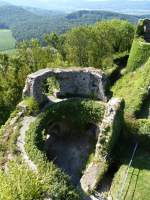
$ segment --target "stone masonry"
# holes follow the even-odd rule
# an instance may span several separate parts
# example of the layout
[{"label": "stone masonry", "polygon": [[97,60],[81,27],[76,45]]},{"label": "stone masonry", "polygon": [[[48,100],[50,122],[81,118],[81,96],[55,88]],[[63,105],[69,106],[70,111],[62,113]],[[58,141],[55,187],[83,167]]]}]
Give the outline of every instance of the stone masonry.
[{"label": "stone masonry", "polygon": [[43,85],[47,79],[47,78],[51,77],[55,77],[59,83],[60,89],[61,90],[57,93],[57,97],[63,98],[68,97],[85,97],[83,98],[93,97],[96,99],[101,100],[105,102],[107,101],[106,91],[108,86],[108,82],[107,77],[101,70],[99,70],[92,68],[82,68],[60,69],[51,69],[47,68],[38,71],[32,74],[28,75],[25,87],[23,91],[23,97],[34,97],[37,101],[40,104],[44,103],[47,99],[47,96],[43,94]]},{"label": "stone masonry", "polygon": [[123,121],[124,100],[122,99],[116,98],[112,98],[107,104],[104,117],[102,122],[99,126],[98,131],[98,140],[96,145],[95,154],[92,161],[89,164],[84,172],[83,176],[81,178],[80,182],[82,190],[87,193],[94,192],[98,184],[102,179],[104,174],[107,170],[108,169],[107,158],[111,155],[109,155],[116,144],[122,127]]},{"label": "stone masonry", "polygon": [[148,19],[144,19],[143,23],[144,27],[144,39],[148,42],[150,42],[150,20]]},{"label": "stone masonry", "polygon": [[140,19],[137,26],[137,30],[138,36],[142,37],[141,36],[145,39],[145,41],[149,43],[150,41],[150,19]]}]

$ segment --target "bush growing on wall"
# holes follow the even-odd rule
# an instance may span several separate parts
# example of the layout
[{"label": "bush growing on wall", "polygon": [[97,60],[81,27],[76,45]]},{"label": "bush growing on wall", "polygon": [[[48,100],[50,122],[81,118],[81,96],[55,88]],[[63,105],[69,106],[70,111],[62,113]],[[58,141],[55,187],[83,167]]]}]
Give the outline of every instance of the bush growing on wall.
[{"label": "bush growing on wall", "polygon": [[28,115],[33,114],[37,114],[39,111],[39,105],[36,100],[32,97],[28,97],[24,99],[26,100],[23,101],[23,103],[26,107],[26,114]]}]

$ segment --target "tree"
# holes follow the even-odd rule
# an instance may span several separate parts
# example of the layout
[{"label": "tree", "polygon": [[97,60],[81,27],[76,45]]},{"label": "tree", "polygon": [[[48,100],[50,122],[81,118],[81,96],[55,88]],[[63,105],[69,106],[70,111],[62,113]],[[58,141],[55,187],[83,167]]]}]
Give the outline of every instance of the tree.
[{"label": "tree", "polygon": [[115,52],[120,52],[129,51],[131,47],[133,41],[135,28],[132,24],[127,21],[123,20],[113,20],[110,22],[112,27],[114,28],[115,32],[113,40],[113,47]]}]

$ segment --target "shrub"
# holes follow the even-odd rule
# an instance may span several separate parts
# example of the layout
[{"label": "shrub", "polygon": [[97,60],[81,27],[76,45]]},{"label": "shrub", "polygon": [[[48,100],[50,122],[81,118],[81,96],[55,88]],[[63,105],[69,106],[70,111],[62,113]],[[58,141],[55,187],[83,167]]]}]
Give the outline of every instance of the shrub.
[{"label": "shrub", "polygon": [[36,100],[32,97],[28,97],[24,99],[23,103],[26,107],[26,114],[28,115],[33,114],[37,114],[39,111],[39,105]]},{"label": "shrub", "polygon": [[131,138],[138,142],[139,142],[140,146],[144,147],[142,148],[150,149],[149,145],[150,141],[150,120],[148,119],[143,119],[135,120],[131,119],[133,120],[126,120],[125,127],[126,125],[126,133],[125,135],[128,139]]},{"label": "shrub", "polygon": [[42,194],[43,188],[42,190],[43,185],[40,179],[39,180],[39,176],[30,170],[23,164],[16,164],[17,160],[14,161],[8,165],[9,171],[9,173],[5,173],[0,170],[0,180],[1,178],[0,185],[0,199],[11,200],[40,200],[44,198],[42,198],[43,192]]},{"label": "shrub", "polygon": [[47,82],[45,86],[46,86],[44,93],[47,95],[52,95],[56,94],[56,92],[60,90],[60,88],[59,83],[55,77],[49,77],[47,80]]},{"label": "shrub", "polygon": [[[59,121],[64,120],[68,121],[74,128],[76,127],[81,129],[84,128],[87,123],[97,123],[101,121],[103,117],[105,108],[103,103],[91,101],[89,100],[69,100],[71,101],[67,101],[57,104],[50,109],[49,110],[47,113],[47,115],[52,116],[53,114],[53,120]],[[72,113],[72,115],[69,114]]]}]

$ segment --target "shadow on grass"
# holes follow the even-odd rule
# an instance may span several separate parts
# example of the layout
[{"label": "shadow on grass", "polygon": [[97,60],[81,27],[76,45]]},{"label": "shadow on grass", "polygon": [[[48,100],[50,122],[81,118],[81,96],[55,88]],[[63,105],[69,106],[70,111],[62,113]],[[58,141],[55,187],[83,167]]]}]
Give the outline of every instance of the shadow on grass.
[{"label": "shadow on grass", "polygon": [[137,118],[140,119],[145,119],[150,118],[150,93],[145,99],[142,104],[141,110],[140,111],[137,115]]}]

